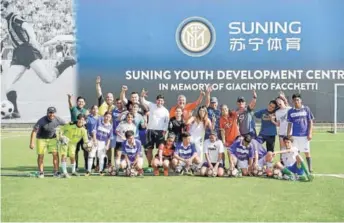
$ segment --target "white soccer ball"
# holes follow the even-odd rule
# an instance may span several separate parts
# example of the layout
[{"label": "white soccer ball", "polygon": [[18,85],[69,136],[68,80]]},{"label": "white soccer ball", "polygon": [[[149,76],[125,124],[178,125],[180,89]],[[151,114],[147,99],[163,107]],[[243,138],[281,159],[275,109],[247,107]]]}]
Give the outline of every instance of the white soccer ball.
[{"label": "white soccer ball", "polygon": [[210,177],[216,177],[217,176],[217,172],[215,171],[213,170],[215,169],[209,169],[207,173],[207,176]]},{"label": "white soccer ball", "polygon": [[257,169],[257,176],[263,176],[264,172],[264,169],[260,167]]},{"label": "white soccer ball", "polygon": [[231,176],[236,177],[240,176],[239,175],[239,172],[235,167],[231,172]]},{"label": "white soccer ball", "polygon": [[281,179],[282,178],[282,174],[281,170],[277,169],[274,169],[273,172],[273,177],[276,179]]},{"label": "white soccer ball", "polygon": [[1,102],[1,114],[2,118],[8,117],[12,117],[11,116],[14,110],[14,106],[13,105],[10,101],[6,100],[5,100]]}]

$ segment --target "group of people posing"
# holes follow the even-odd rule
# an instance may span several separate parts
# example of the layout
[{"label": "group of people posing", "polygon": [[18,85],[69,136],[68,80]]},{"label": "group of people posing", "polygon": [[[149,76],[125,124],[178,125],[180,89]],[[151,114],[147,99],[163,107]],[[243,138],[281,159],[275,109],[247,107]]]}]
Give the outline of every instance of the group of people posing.
[{"label": "group of people posing", "polygon": [[[174,171],[180,174],[196,174],[206,176],[214,176],[235,175],[238,169],[244,176],[253,175],[263,172],[267,176],[273,176],[273,169],[280,170],[286,176],[303,176],[309,181],[313,180],[310,147],[314,118],[309,108],[302,103],[301,94],[294,94],[291,99],[295,107],[290,107],[287,99],[282,91],[274,100],[269,101],[267,108],[256,110],[257,93],[253,92],[252,100],[247,104],[244,97],[238,97],[237,102],[237,109],[231,109],[225,104],[219,105],[218,99],[211,96],[212,88],[201,92],[197,100],[188,104],[184,95],[178,95],[177,104],[169,110],[164,106],[164,95],[157,95],[155,102],[147,101],[147,92],[143,89],[141,93],[132,92],[128,100],[126,96],[128,90],[127,86],[122,86],[120,97],[115,100],[112,93],[107,93],[104,98],[101,88],[101,78],[97,77],[96,86],[98,105],[93,105],[88,111],[85,107],[87,101],[82,97],[78,97],[74,106],[72,100],[72,95],[67,95],[71,114],[71,123],[67,123],[55,115],[56,111],[54,107],[48,108],[47,115],[41,118],[35,125],[31,135],[30,148],[34,149],[36,137],[38,158],[39,178],[44,177],[43,162],[45,151],[53,154],[54,176],[70,178],[67,172],[67,157],[69,157],[72,165],[72,175],[78,176],[78,154],[81,149],[84,153],[86,176],[90,175],[94,168],[101,176],[107,172],[115,176],[121,168],[130,176],[144,174],[143,166],[145,154],[149,168],[153,168],[154,175],[158,175],[161,167],[165,176]],[[255,121],[257,119],[261,120],[260,130],[257,135]],[[276,136],[279,140],[280,151],[275,151],[275,144]],[[300,151],[306,154],[307,167],[300,155]],[[59,153],[61,157],[62,175],[59,171]],[[225,152],[228,154],[228,168],[226,168]],[[278,160],[274,163],[274,157],[280,153]],[[266,148],[262,147],[265,142]],[[156,153],[152,152],[157,149]]]}]

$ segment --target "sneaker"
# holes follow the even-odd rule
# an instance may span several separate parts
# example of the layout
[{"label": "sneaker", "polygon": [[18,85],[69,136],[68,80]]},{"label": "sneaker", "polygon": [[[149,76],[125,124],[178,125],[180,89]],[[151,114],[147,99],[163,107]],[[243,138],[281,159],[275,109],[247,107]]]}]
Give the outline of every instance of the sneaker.
[{"label": "sneaker", "polygon": [[70,175],[75,176],[77,177],[81,175],[77,172],[74,172]]},{"label": "sneaker", "polygon": [[102,171],[99,172],[100,176],[104,176],[104,172]]},{"label": "sneaker", "polygon": [[141,170],[138,170],[138,177],[143,177],[144,176],[144,172],[143,169],[139,169]]},{"label": "sneaker", "polygon": [[71,177],[68,173],[64,173],[63,175],[62,173],[62,178],[71,178]]},{"label": "sneaker", "polygon": [[187,170],[186,170],[185,174],[188,176],[193,176],[193,174],[191,170],[189,169]]},{"label": "sneaker", "polygon": [[155,168],[153,172],[154,176],[159,176],[160,175],[159,171],[160,170],[156,168],[156,170]]},{"label": "sneaker", "polygon": [[55,172],[54,175],[54,177],[59,178],[61,177],[61,173],[59,172]]},{"label": "sneaker", "polygon": [[308,174],[308,178],[309,182],[312,182],[314,179],[314,175],[310,174],[309,176]]},{"label": "sneaker", "polygon": [[37,177],[41,179],[44,178],[44,173],[42,172],[40,173],[39,173]]},{"label": "sneaker", "polygon": [[88,171],[86,171],[85,176],[90,176],[90,172]]}]

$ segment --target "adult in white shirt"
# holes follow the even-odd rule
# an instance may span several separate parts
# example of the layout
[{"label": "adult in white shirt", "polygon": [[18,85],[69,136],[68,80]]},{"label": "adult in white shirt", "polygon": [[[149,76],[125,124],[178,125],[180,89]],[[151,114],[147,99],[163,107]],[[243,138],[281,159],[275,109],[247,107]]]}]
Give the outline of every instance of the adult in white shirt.
[{"label": "adult in white shirt", "polygon": [[280,150],[285,147],[285,145],[283,139],[287,134],[288,125],[287,116],[288,112],[291,108],[289,105],[287,100],[283,92],[282,91],[277,99],[276,98],[277,105],[279,108],[275,113],[276,122],[274,119],[272,122],[273,123],[278,127],[279,127],[278,132],[279,136]]},{"label": "adult in white shirt", "polygon": [[221,140],[218,140],[216,131],[211,131],[210,136],[209,134],[209,139],[205,140],[204,145],[204,153],[206,158],[206,162],[204,162],[201,168],[201,175],[204,176],[219,176],[219,177],[223,176],[224,172],[223,159],[224,152],[224,148],[223,144]]},{"label": "adult in white shirt", "polygon": [[160,95],[156,96],[156,104],[145,100],[145,97],[147,97],[147,92],[143,89],[141,93],[141,103],[149,108],[149,115],[147,129],[145,151],[149,165],[151,163],[153,156],[153,151],[154,147],[159,149],[160,144],[163,144],[165,139],[165,135],[167,131],[168,127],[169,119],[169,112],[164,106],[164,96]]}]

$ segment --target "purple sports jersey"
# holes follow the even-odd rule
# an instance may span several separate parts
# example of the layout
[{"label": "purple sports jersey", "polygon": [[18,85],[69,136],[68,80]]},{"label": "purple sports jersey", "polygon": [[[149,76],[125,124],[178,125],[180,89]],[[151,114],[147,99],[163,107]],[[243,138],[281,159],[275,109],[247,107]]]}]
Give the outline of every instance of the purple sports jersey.
[{"label": "purple sports jersey", "polygon": [[142,156],[142,146],[140,141],[136,139],[133,146],[130,146],[127,140],[122,143],[122,153],[123,155],[127,155],[130,161],[130,162],[134,162],[136,158],[137,155]]},{"label": "purple sports jersey", "polygon": [[113,132],[112,131],[112,124],[108,123],[110,124],[105,125],[103,121],[103,119],[99,118],[99,119],[95,128],[96,129],[92,130],[96,132],[96,139],[100,141],[106,141],[110,139],[112,139]]},{"label": "purple sports jersey", "polygon": [[189,145],[185,147],[182,142],[180,143],[178,143],[176,147],[175,152],[178,156],[184,159],[188,159],[191,158],[196,151],[195,145],[194,143],[190,143]]},{"label": "purple sports jersey", "polygon": [[232,145],[229,149],[231,154],[233,154],[237,159],[242,161],[247,160],[254,157],[254,150],[250,144],[248,147],[245,147],[243,146],[241,141],[237,141],[232,144]]},{"label": "purple sports jersey", "polygon": [[254,139],[253,138],[250,144],[250,146],[254,149],[255,153],[257,150],[258,154],[258,159],[260,159],[264,157],[265,157],[266,153],[267,155],[267,151],[263,146],[263,145],[256,140]]},{"label": "purple sports jersey", "polygon": [[309,130],[309,121],[314,119],[314,117],[311,111],[310,111],[309,107],[305,106],[303,106],[299,109],[293,108],[288,111],[287,119],[289,123],[292,123],[292,135],[295,136],[308,136]]},{"label": "purple sports jersey", "polygon": [[121,121],[121,116],[123,111],[117,110],[119,109],[114,109],[112,113],[113,125],[113,133],[115,137],[116,133],[116,129],[119,124]]}]

